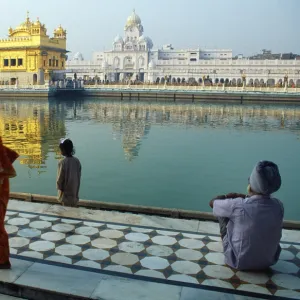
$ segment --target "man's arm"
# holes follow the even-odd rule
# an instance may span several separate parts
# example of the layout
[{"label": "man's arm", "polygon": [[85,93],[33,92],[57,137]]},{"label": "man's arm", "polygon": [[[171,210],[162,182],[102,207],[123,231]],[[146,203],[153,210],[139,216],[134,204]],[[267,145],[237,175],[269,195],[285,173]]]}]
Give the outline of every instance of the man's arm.
[{"label": "man's arm", "polygon": [[245,194],[235,193],[228,193],[230,194],[221,195],[216,197],[211,200],[210,200],[209,204],[211,208],[213,208],[213,204],[215,200],[223,200],[228,199],[241,198],[245,199],[246,197],[246,195]]},{"label": "man's arm", "polygon": [[212,209],[213,207],[214,201],[217,200],[225,200],[226,199],[226,195],[219,195],[221,196],[217,196],[211,200],[210,199],[209,205]]}]

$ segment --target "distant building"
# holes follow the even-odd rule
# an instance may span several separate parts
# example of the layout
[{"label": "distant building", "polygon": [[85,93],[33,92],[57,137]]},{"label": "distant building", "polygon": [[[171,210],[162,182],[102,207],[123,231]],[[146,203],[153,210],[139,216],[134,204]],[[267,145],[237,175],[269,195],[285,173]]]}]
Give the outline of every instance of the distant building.
[{"label": "distant building", "polygon": [[48,36],[46,27],[38,19],[32,22],[27,14],[26,20],[14,29],[9,27],[8,38],[0,39],[0,84],[44,84],[45,80],[56,79],[63,76],[67,59],[66,52],[66,31],[60,26],[54,30],[53,38]]},{"label": "distant building", "polygon": [[253,59],[264,60],[268,59],[269,60],[279,60],[277,59],[283,60],[300,59],[300,55],[291,53],[285,53],[273,54],[271,50],[267,50],[263,49],[261,54],[257,54],[249,57],[249,59]]},{"label": "distant building", "polygon": [[247,58],[240,54],[234,58],[231,49],[176,49],[170,44],[165,45],[160,49],[153,49],[153,43],[151,39],[144,35],[144,29],[140,18],[134,11],[127,19],[124,29],[124,37],[117,35],[113,43],[112,49],[108,51],[98,52],[94,52],[91,60],[85,60],[80,53],[76,53],[67,63],[67,76],[73,77],[74,73],[80,78],[114,82],[125,82],[129,79],[143,82],[158,83],[162,83],[166,80],[173,83],[192,82],[202,83],[204,77],[208,78],[214,83],[232,82],[234,84],[241,84],[243,75],[248,85],[255,84],[273,86],[286,80],[292,85],[294,84],[300,86],[300,61],[297,55],[293,54],[272,54],[271,51],[264,50],[262,54]]}]

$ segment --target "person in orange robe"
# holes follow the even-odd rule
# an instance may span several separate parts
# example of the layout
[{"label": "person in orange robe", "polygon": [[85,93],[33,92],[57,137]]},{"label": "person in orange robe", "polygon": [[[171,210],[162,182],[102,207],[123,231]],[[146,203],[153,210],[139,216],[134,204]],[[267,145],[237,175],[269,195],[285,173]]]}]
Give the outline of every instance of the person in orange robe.
[{"label": "person in orange robe", "polygon": [[9,199],[9,179],[16,176],[16,172],[12,164],[17,159],[19,155],[14,151],[3,145],[1,137],[0,138],[0,269],[10,269],[11,265],[9,259],[9,242],[8,235],[5,229],[5,216]]}]

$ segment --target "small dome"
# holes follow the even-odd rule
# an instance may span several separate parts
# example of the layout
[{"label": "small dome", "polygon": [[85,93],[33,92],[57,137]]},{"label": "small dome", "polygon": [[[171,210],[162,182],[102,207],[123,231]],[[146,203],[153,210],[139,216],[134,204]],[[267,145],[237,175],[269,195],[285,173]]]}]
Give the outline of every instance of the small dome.
[{"label": "small dome", "polygon": [[134,9],[132,13],[127,19],[126,25],[129,26],[137,25],[141,25],[141,20],[139,16],[135,13],[135,11]]},{"label": "small dome", "polygon": [[37,18],[37,22],[36,20],[33,24],[35,26],[40,26],[41,24],[40,20],[38,19],[40,18]]},{"label": "small dome", "polygon": [[73,61],[83,61],[84,59],[83,55],[81,54],[83,53],[78,52],[76,53],[75,53],[73,57]]},{"label": "small dome", "polygon": [[145,43],[147,44],[147,48],[150,49],[154,48],[153,47],[153,43],[151,39],[151,38],[142,35],[141,37],[140,35],[138,42],[141,43]]},{"label": "small dome", "polygon": [[155,64],[152,59],[148,65],[149,68],[151,69],[155,68],[156,65]]},{"label": "small dome", "polygon": [[103,61],[102,64],[102,68],[107,68],[108,67],[108,63],[105,61]]},{"label": "small dome", "polygon": [[124,43],[123,38],[119,35],[117,35],[114,40],[114,43]]},{"label": "small dome", "polygon": [[58,27],[53,31],[56,33],[65,33],[66,32],[60,24],[59,27]]}]

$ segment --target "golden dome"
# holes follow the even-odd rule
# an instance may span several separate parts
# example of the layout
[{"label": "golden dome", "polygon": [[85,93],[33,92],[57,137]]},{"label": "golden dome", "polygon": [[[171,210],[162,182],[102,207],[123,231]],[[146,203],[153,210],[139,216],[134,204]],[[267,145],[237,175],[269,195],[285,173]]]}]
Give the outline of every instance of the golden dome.
[{"label": "golden dome", "polygon": [[132,14],[128,17],[126,23],[126,27],[128,27],[136,25],[141,25],[141,20],[139,16],[135,13],[135,10],[133,10]]},{"label": "golden dome", "polygon": [[40,23],[39,18],[37,18],[37,21],[32,24],[35,26],[41,26],[41,21]]},{"label": "golden dome", "polygon": [[54,37],[59,38],[66,38],[67,31],[60,25],[59,27],[54,30]]},{"label": "golden dome", "polygon": [[54,31],[54,33],[60,34],[58,33],[64,33],[65,35],[66,31],[66,29],[65,31],[61,25],[58,26],[60,27],[57,27]]},{"label": "golden dome", "polygon": [[27,16],[25,22],[23,22],[18,26],[17,26],[15,30],[29,30],[32,25],[32,21],[31,23],[29,16],[29,12],[27,12]]}]

